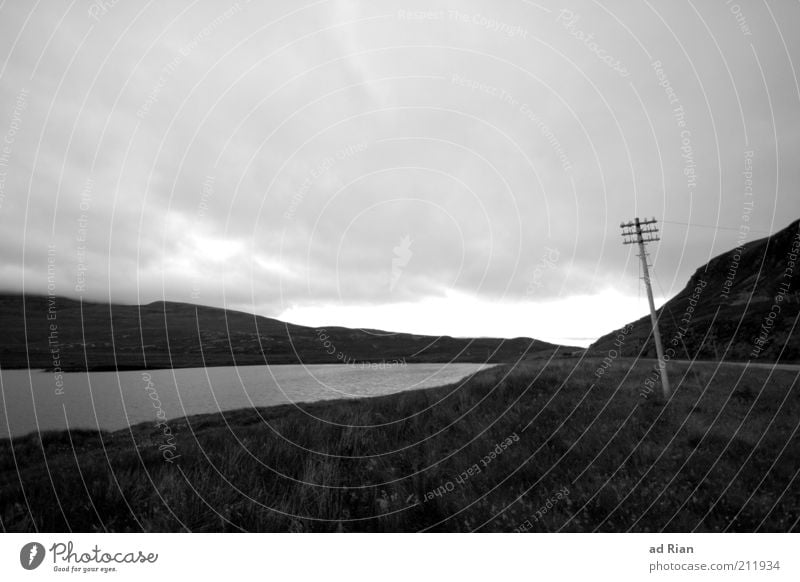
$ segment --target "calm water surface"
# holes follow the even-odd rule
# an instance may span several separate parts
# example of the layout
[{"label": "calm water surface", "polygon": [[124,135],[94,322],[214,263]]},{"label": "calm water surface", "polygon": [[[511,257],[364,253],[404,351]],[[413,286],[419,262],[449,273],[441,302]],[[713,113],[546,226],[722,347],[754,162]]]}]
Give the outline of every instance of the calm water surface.
[{"label": "calm water surface", "polygon": [[0,437],[15,436],[37,431],[82,428],[120,429],[136,423],[156,420],[158,413],[167,419],[255,406],[259,407],[342,398],[377,396],[452,383],[489,366],[482,364],[413,364],[382,367],[337,365],[318,365],[244,366],[141,371],[74,373],[63,374],[63,383],[50,372],[34,370],[0,370]]}]

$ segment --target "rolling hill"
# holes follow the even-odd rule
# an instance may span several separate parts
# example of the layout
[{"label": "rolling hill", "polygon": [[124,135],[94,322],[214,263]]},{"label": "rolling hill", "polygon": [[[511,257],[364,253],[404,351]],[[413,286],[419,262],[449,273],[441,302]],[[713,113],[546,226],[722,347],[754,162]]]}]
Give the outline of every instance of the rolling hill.
[{"label": "rolling hill", "polygon": [[90,370],[109,370],[263,364],[403,362],[512,362],[535,353],[547,355],[559,346],[528,338],[503,339],[438,337],[336,327],[317,329],[241,312],[185,303],[160,301],[141,306],[82,302],[68,298],[8,294],[0,296],[0,365],[4,368],[60,368],[65,371]]},{"label": "rolling hill", "polygon": [[[784,229],[770,236],[749,242],[716,257],[696,270],[682,291],[658,309],[660,330],[665,350],[674,349],[673,359],[718,359],[743,361],[786,362],[800,362],[800,331],[797,327],[800,297],[800,220],[795,220]],[[629,324],[630,333],[612,332],[600,338],[589,349],[591,354],[602,355],[616,349],[620,355],[631,356],[656,357],[649,315]]]}]

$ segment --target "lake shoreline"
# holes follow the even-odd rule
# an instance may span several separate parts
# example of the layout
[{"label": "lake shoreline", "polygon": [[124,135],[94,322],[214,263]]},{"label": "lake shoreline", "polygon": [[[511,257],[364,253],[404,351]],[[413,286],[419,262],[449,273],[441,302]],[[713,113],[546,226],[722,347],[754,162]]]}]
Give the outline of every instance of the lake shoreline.
[{"label": "lake shoreline", "polygon": [[491,368],[496,365],[459,363],[409,364],[400,360],[352,365],[323,364],[295,365],[248,365],[224,367],[120,371],[56,373],[40,370],[2,370],[3,394],[7,405],[6,416],[0,419],[0,437],[21,437],[32,433],[73,429],[114,431],[155,419],[165,421],[187,416],[240,409],[305,404],[321,401],[373,398],[416,389],[427,389],[458,382],[470,375]]},{"label": "lake shoreline", "polygon": [[[124,372],[131,371],[175,370],[187,369],[256,366],[330,365],[350,367],[380,369],[381,364],[387,367],[417,364],[488,364],[495,365],[512,364],[516,362],[503,359],[470,357],[457,357],[450,361],[444,362],[433,359],[409,357],[386,359],[371,359],[346,362],[326,359],[310,359],[301,361],[294,359],[283,359],[267,362],[249,359],[236,361],[220,361],[202,362],[184,361],[169,365],[161,363],[150,365],[133,364],[129,365],[114,365],[106,364],[86,366],[67,365],[56,367],[48,366],[6,365],[2,366],[2,370],[27,370],[54,373]],[[524,356],[516,361],[529,360],[548,360],[554,356],[549,353],[537,353]]]}]

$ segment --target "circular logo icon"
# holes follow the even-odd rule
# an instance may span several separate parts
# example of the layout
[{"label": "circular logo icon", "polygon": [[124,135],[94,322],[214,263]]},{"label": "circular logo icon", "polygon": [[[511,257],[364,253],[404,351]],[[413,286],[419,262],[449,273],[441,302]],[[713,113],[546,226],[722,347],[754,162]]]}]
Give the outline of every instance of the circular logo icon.
[{"label": "circular logo icon", "polygon": [[23,546],[20,552],[20,562],[23,568],[27,570],[32,570],[38,567],[43,561],[45,557],[45,549],[42,544],[35,542],[30,542]]}]

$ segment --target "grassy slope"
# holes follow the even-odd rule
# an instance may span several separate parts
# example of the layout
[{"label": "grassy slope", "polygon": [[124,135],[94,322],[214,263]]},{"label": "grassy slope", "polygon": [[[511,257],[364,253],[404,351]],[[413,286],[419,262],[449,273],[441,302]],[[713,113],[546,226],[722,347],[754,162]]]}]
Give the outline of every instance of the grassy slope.
[{"label": "grassy slope", "polygon": [[[686,365],[675,364],[670,369],[679,388],[669,405],[637,395],[651,364],[617,360],[592,388],[597,362],[560,361],[543,369],[536,363],[500,367],[479,373],[464,384],[365,400],[318,403],[300,409],[285,407],[192,417],[170,422],[179,456],[172,465],[164,461],[157,447],[165,438],[152,424],[114,433],[60,433],[19,439],[0,442],[0,517],[4,531],[56,530],[93,531],[257,530],[264,531],[467,531],[512,531],[528,521],[532,531],[688,531],[797,531],[800,514],[800,453],[796,432],[800,409],[795,372],[727,368],[715,375],[711,365],[686,373]],[[520,439],[463,484],[454,484],[457,476],[480,461],[499,442],[515,432]],[[452,482],[453,491],[424,502],[427,492]],[[569,496],[556,498],[566,486]],[[545,506],[539,521],[533,518]]]},{"label": "grassy slope", "polygon": [[[796,220],[772,236],[748,242],[741,250],[733,249],[717,256],[696,270],[683,290],[659,309],[659,324],[663,342],[667,346],[674,338],[678,343],[675,358],[700,359],[775,362],[800,362],[800,344],[797,325],[800,318],[800,270],[796,267],[786,275],[791,253],[800,231],[800,221]],[[650,317],[648,315],[632,323],[634,329],[622,346],[615,346],[616,331],[599,338],[590,348],[591,352],[604,355],[611,349],[619,349],[623,355],[655,357],[655,347],[652,339]],[[763,330],[762,325],[771,322],[768,339],[763,351],[753,356],[754,341]],[[783,284],[788,285],[788,292],[777,299]],[[684,336],[677,329],[686,326],[685,320],[689,322]],[[777,302],[778,306],[772,319],[767,319]],[[722,293],[730,285],[728,296]]]}]

